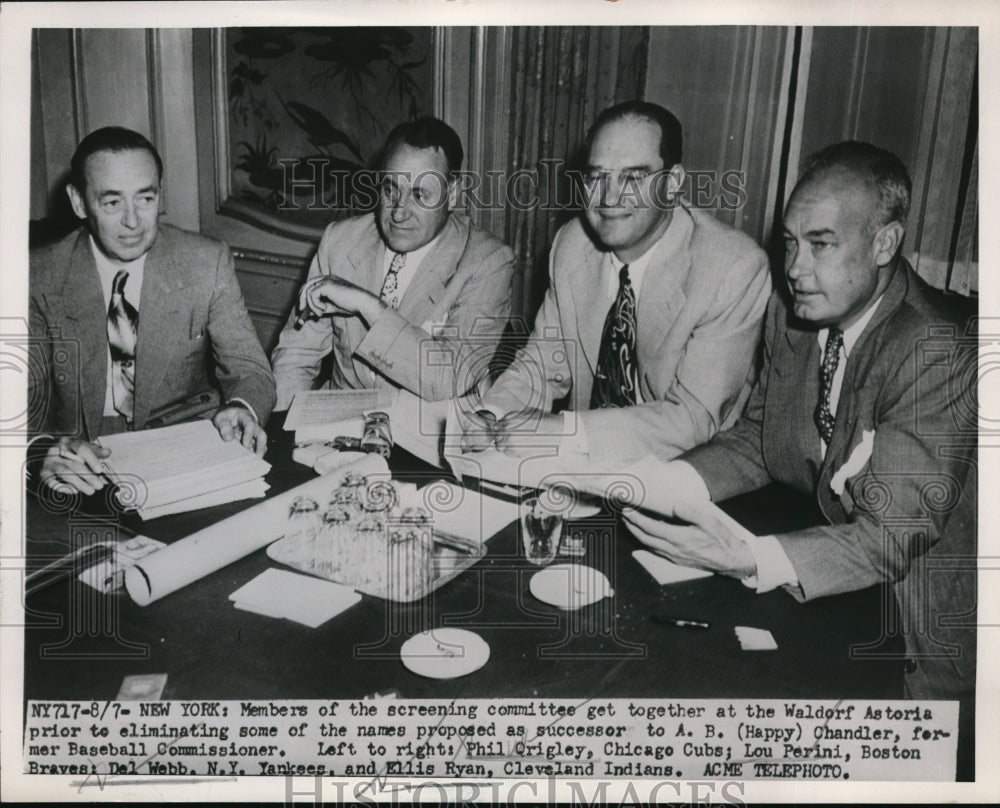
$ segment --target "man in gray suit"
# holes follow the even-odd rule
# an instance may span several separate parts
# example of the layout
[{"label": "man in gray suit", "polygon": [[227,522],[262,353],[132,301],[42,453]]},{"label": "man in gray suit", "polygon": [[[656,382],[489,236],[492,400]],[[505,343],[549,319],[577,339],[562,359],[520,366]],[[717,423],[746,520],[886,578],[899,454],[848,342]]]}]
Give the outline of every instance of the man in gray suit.
[{"label": "man in gray suit", "polygon": [[[631,530],[647,545],[676,562],[735,577],[762,592],[781,586],[800,601],[891,582],[900,606],[902,626],[885,626],[904,635],[908,652],[906,691],[915,698],[952,698],[973,695],[975,668],[976,447],[974,385],[975,343],[967,341],[964,314],[921,281],[900,253],[909,205],[910,180],[898,157],[873,145],[851,141],[831,146],[812,158],[789,200],[784,221],[786,296],[776,294],[770,302],[765,329],[764,365],[745,413],[733,428],[648,474],[643,508],[692,524],[669,522],[640,511],[625,511]],[[776,536],[741,535],[698,503],[750,492],[775,481],[815,498],[826,523]]]},{"label": "man in gray suit", "polygon": [[75,213],[86,224],[57,243],[31,252],[29,300],[32,372],[29,382],[29,429],[49,444],[40,467],[40,481],[53,487],[90,493],[104,486],[101,461],[109,452],[91,441],[101,435],[155,425],[189,410],[188,400],[219,401],[206,372],[210,359],[222,402],[212,418],[224,440],[239,439],[246,447],[263,455],[267,444],[263,426],[275,402],[273,377],[245,307],[228,248],[222,243],[158,223],[162,160],[153,145],[137,131],[108,126],[85,137],[73,155],[68,193]]},{"label": "man in gray suit", "polygon": [[466,215],[453,212],[459,191],[456,174],[463,160],[462,142],[450,126],[433,117],[398,125],[388,136],[380,178],[378,212],[332,223],[326,229],[299,297],[298,311],[293,310],[271,357],[278,388],[277,410],[287,409],[295,393],[322,384],[321,367],[328,354],[332,360],[330,384],[334,389],[403,388],[427,400],[442,400],[466,393],[483,379],[509,317],[513,258],[511,250],[491,234],[475,226]]},{"label": "man in gray suit", "polygon": [[[767,257],[754,241],[705,212],[691,209],[679,199],[684,179],[681,125],[669,111],[655,104],[633,100],[602,111],[588,134],[588,165],[585,177],[586,206],[583,218],[573,220],[558,231],[550,252],[550,285],[535,321],[530,341],[483,398],[480,413],[465,416],[463,449],[476,451],[493,443],[509,454],[533,453],[540,447],[586,454],[603,464],[634,460],[652,451],[669,458],[706,440],[735,421],[748,397],[763,311],[771,288]],[[568,411],[553,415],[553,405],[568,395]]]}]

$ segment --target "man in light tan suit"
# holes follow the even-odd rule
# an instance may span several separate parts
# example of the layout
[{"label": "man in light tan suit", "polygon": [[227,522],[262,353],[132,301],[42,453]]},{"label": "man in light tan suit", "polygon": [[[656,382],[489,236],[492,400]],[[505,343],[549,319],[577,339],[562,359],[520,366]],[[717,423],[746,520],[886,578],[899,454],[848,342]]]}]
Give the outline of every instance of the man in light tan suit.
[{"label": "man in light tan suit", "polygon": [[[493,442],[504,452],[523,455],[545,445],[582,452],[601,463],[632,460],[651,453],[668,458],[703,442],[736,421],[749,394],[752,366],[771,284],[766,255],[748,236],[679,201],[683,181],[681,125],[671,113],[654,103],[627,102],[603,111],[588,134],[587,203],[584,217],[568,223],[557,234],[550,253],[550,284],[527,345],[483,399],[483,409],[499,420],[495,428],[485,413],[468,414],[462,448],[475,451]],[[568,395],[568,413],[552,415],[554,403]]]},{"label": "man in light tan suit", "polygon": [[455,174],[461,167],[464,152],[458,135],[445,122],[429,117],[397,126],[389,135],[381,175],[378,212],[333,223],[326,229],[299,298],[298,312],[293,310],[271,357],[278,388],[277,410],[287,409],[296,391],[312,389],[325,381],[320,378],[322,361],[332,353],[331,387],[338,389],[401,387],[428,400],[448,399],[474,388],[486,373],[509,316],[513,257],[511,250],[491,234],[473,225],[467,216],[453,212],[459,192]]}]

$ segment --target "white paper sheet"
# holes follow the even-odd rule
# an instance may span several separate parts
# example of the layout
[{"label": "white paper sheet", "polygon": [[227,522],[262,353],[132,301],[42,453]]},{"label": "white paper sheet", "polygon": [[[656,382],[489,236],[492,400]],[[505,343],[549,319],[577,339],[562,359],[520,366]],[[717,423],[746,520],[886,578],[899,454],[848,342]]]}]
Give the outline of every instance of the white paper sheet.
[{"label": "white paper sheet", "polygon": [[296,393],[287,414],[284,426],[285,430],[298,430],[304,427],[316,426],[358,417],[368,411],[387,408],[394,402],[397,392],[389,388],[382,389],[301,391]]},{"label": "white paper sheet", "polygon": [[302,426],[295,430],[295,442],[299,445],[322,444],[338,437],[351,437],[360,439],[363,435],[364,427],[364,416],[354,416],[346,419]]},{"label": "white paper sheet", "polygon": [[650,575],[656,580],[658,584],[663,585],[713,576],[712,572],[704,570],[678,565],[663,557],[646,550],[637,550],[632,553],[634,559],[643,566]]},{"label": "white paper sheet", "polygon": [[191,583],[249,554],[282,536],[285,531],[290,504],[299,496],[310,496],[325,499],[348,470],[362,474],[379,473],[389,474],[386,462],[380,455],[369,454],[358,461],[298,486],[186,537],[146,557],[126,572],[125,583],[127,591],[137,604],[146,605]]},{"label": "white paper sheet", "polygon": [[236,607],[267,616],[288,619],[315,628],[354,605],[361,600],[361,595],[349,587],[310,576],[274,568],[269,568],[228,596]]},{"label": "white paper sheet", "polygon": [[432,512],[435,530],[470,540],[481,544],[519,518],[519,505],[514,502],[468,490],[447,481],[439,481],[425,486],[417,492],[423,506]]},{"label": "white paper sheet", "polygon": [[[135,506],[139,510],[156,508],[225,489],[263,477],[270,469],[270,465],[235,441],[223,441],[214,425],[210,421],[200,420],[157,429],[103,436],[98,441],[112,452],[105,462],[109,478],[121,485],[129,499],[122,504]],[[173,512],[203,507],[194,503],[190,508],[178,506]],[[244,498],[238,490],[236,498]]]}]

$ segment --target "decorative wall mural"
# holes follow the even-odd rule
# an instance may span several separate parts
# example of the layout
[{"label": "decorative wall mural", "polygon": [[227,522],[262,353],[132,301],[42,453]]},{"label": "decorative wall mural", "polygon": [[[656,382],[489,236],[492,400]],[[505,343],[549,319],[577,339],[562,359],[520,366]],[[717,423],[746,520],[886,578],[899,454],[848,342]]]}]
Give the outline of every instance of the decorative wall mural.
[{"label": "decorative wall mural", "polygon": [[371,208],[375,200],[373,184],[365,169],[375,167],[386,135],[397,123],[433,112],[434,29],[387,27],[383,28],[279,28],[228,29],[226,33],[226,63],[228,86],[231,199],[245,203],[244,212],[256,210],[268,217],[314,227]]}]

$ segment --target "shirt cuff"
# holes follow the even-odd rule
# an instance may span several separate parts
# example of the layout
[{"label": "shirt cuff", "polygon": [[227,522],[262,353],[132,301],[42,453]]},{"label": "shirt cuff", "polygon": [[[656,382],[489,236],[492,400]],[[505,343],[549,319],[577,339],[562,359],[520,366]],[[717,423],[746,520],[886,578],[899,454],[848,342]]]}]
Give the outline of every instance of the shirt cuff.
[{"label": "shirt cuff", "polygon": [[741,581],[744,585],[761,593],[768,592],[780,586],[798,586],[798,578],[793,566],[777,538],[772,535],[765,536],[751,536],[744,539],[754,558],[757,571],[755,575],[748,576]]},{"label": "shirt cuff", "polygon": [[235,404],[236,404],[241,406],[248,410],[252,415],[256,423],[259,425],[259,418],[255,410],[245,399],[238,397],[233,397],[227,401],[226,407]]}]

